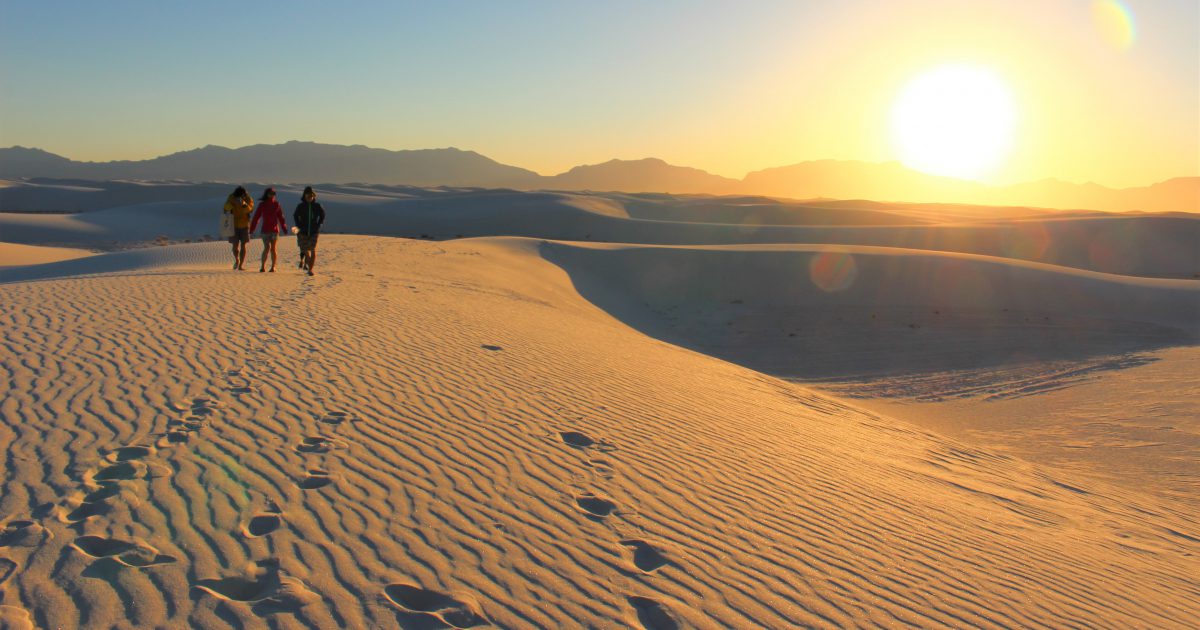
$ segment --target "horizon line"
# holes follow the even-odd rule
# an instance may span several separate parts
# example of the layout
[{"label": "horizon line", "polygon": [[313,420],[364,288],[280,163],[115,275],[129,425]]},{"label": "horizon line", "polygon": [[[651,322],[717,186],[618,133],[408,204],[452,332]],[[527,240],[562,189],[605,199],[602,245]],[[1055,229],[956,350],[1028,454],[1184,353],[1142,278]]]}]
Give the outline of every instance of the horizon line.
[{"label": "horizon line", "polygon": [[601,162],[578,164],[558,173],[548,175],[526,167],[502,162],[473,149],[465,149],[454,146],[392,149],[384,147],[375,147],[360,143],[348,144],[292,139],[277,143],[259,142],[233,147],[210,143],[140,159],[79,160],[40,147],[17,145],[0,148],[38,151],[81,164],[109,164],[117,162],[147,162],[174,155],[213,148],[235,151],[255,147],[277,147],[292,144],[307,144],[333,147],[358,148],[394,153],[449,150],[478,155],[501,165],[529,171],[539,177],[551,178],[567,174],[577,168],[599,166],[613,162],[629,162],[658,161],[675,168],[693,169],[709,175],[742,183],[749,175],[765,171],[819,162],[853,163],[875,165],[896,165],[916,175],[976,185],[988,188],[1003,188],[1031,184],[1051,182],[1081,186],[1096,185],[1115,191],[1147,187],[1178,179],[1200,178],[1200,173],[1188,175],[1174,175],[1139,185],[1117,187],[1093,180],[1083,182],[1068,180],[1053,176],[1007,183],[991,183],[979,180],[927,173],[907,166],[899,159],[880,161],[845,158],[817,158],[747,171],[741,178],[724,175],[693,166],[672,163],[663,158],[652,156],[637,158],[611,158]]}]

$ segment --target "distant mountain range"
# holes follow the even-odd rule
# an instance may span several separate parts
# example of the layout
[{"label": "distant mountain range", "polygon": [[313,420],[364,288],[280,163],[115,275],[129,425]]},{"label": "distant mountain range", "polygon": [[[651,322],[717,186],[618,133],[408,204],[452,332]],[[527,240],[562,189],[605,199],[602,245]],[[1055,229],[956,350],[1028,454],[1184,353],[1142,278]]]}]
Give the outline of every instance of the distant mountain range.
[{"label": "distant mountain range", "polygon": [[17,147],[0,150],[0,178],[43,177],[105,180],[134,179],[278,183],[308,182],[405,184],[419,186],[460,186],[515,187],[540,177],[532,171],[501,164],[474,152],[451,149],[392,151],[365,147],[296,142],[278,145],[255,145],[233,149],[213,145],[142,161],[78,162],[40,150]]},{"label": "distant mountain range", "polygon": [[105,180],[180,180],[201,182],[314,183],[359,183],[494,188],[674,193],[679,194],[748,194],[797,199],[868,199],[882,201],[986,204],[1117,211],[1200,212],[1200,177],[1175,178],[1146,187],[1120,189],[1050,180],[1000,187],[920,173],[896,163],[820,160],[751,172],[741,180],[718,176],[698,169],[672,165],[658,159],[620,160],[576,167],[560,175],[548,176],[498,162],[477,153],[453,148],[393,151],[373,148],[294,141],[276,145],[254,145],[237,149],[209,146],[142,161],[78,162],[38,149],[15,147],[0,149],[0,179],[46,178]]}]

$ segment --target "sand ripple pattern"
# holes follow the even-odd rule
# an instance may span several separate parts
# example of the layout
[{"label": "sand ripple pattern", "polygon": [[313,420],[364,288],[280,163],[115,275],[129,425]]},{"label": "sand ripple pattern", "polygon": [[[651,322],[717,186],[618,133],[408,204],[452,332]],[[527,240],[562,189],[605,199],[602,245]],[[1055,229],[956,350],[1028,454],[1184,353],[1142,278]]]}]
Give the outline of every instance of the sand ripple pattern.
[{"label": "sand ripple pattern", "polygon": [[979,451],[818,393],[639,335],[578,297],[562,270],[540,259],[536,243],[511,239],[441,243],[325,236],[318,275],[235,273],[226,270],[224,244],[187,246],[186,268],[155,263],[154,271],[0,285],[8,322],[0,346],[3,475],[0,479],[0,620],[39,627],[645,627],[1181,627],[1200,617],[1196,579],[1200,542],[1196,517],[1111,488],[1087,488],[1002,455]]}]

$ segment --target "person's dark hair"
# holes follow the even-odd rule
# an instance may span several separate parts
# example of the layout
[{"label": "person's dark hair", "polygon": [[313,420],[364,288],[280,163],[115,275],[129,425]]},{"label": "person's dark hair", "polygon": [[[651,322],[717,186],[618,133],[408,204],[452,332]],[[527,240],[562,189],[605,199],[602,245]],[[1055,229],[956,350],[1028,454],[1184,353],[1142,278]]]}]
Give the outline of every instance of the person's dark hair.
[{"label": "person's dark hair", "polygon": [[233,196],[238,197],[244,197],[249,196],[245,188],[241,186],[238,186],[233,193]]},{"label": "person's dark hair", "polygon": [[259,201],[265,201],[274,196],[276,191],[271,187],[267,187]]},{"label": "person's dark hair", "polygon": [[306,186],[303,191],[303,192],[302,196],[311,195],[309,194],[313,195],[314,199],[316,198],[316,194],[312,187],[310,186]]}]

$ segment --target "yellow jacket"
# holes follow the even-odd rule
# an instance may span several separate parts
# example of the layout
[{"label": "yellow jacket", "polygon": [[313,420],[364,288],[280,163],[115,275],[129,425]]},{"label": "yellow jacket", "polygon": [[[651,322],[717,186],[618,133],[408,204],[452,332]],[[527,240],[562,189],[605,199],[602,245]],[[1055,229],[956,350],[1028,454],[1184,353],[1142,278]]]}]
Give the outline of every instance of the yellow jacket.
[{"label": "yellow jacket", "polygon": [[254,203],[252,199],[236,198],[231,194],[227,199],[224,205],[224,212],[234,214],[234,228],[249,228],[251,214],[254,207]]}]

